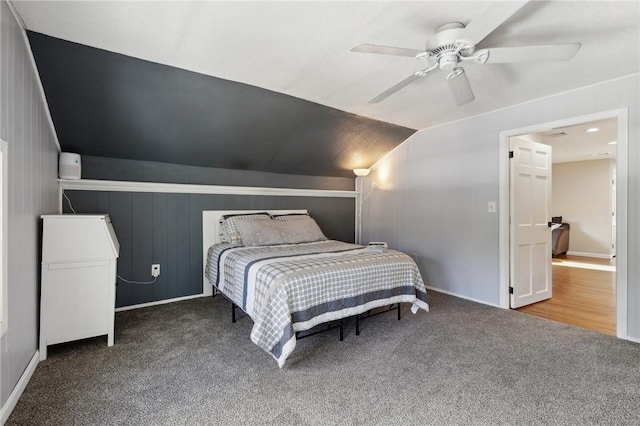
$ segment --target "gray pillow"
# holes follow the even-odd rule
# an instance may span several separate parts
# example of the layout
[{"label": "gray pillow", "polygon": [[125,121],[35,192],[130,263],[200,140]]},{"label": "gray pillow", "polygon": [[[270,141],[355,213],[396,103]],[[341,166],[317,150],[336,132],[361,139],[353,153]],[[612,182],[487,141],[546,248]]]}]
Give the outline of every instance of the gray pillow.
[{"label": "gray pillow", "polygon": [[246,246],[254,246],[273,245],[284,244],[285,242],[278,227],[281,222],[270,220],[266,221],[262,220],[238,220],[236,226],[243,244]]},{"label": "gray pillow", "polygon": [[255,221],[272,220],[268,213],[264,212],[264,213],[228,215],[224,216],[223,229],[223,234],[224,242],[235,244],[240,244],[242,241],[236,225],[238,221],[242,220],[247,221]]},{"label": "gray pillow", "polygon": [[304,220],[280,221],[273,220],[267,221],[259,220],[255,221],[249,220],[238,220],[236,224],[241,240],[245,246],[259,246],[268,245],[289,244],[320,241],[327,239],[313,219],[309,218]]},{"label": "gray pillow", "polygon": [[272,218],[276,220],[286,221],[291,220],[297,220],[310,218],[310,215],[307,213],[292,213],[290,214],[289,214],[272,215]]},{"label": "gray pillow", "polygon": [[310,217],[304,218],[297,218],[293,220],[274,221],[281,224],[280,227],[283,238],[287,243],[299,243],[320,241],[327,240],[326,236],[322,232],[315,220]]}]

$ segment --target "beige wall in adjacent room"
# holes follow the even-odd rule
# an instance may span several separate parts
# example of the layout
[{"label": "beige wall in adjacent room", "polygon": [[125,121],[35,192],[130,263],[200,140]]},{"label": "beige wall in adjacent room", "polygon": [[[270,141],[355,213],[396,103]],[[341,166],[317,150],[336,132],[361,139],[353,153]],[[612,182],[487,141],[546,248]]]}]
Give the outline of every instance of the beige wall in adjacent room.
[{"label": "beige wall in adjacent room", "polygon": [[579,161],[553,164],[552,175],[552,210],[553,216],[563,216],[563,221],[571,224],[569,251],[581,254],[610,255],[611,251],[612,237],[612,218],[611,199],[612,193],[611,174],[612,160],[608,159],[599,160]]}]

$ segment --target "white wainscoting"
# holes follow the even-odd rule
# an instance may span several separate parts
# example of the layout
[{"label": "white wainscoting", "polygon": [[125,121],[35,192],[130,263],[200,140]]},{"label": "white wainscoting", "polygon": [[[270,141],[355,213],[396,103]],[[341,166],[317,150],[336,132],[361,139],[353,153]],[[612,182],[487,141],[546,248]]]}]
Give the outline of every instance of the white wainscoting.
[{"label": "white wainscoting", "polygon": [[60,179],[60,184],[63,190],[108,191],[133,192],[168,193],[203,194],[257,195],[262,196],[281,196],[347,198],[357,198],[357,191],[284,188],[256,187],[186,184],[121,181],[93,180],[84,179],[76,180],[66,180]]}]

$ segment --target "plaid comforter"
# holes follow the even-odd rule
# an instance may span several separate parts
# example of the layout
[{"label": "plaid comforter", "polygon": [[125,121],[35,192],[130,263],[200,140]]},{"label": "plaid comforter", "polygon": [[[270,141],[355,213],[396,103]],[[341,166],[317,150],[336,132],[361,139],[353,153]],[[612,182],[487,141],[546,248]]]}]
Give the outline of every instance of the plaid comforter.
[{"label": "plaid comforter", "polygon": [[332,240],[318,242],[272,246],[248,247],[225,244],[216,244],[210,248],[206,271],[206,276],[213,285],[247,313],[254,321],[251,337],[252,341],[273,356],[281,368],[296,345],[295,332],[307,330],[319,324],[365,312],[373,308],[401,302],[410,302],[414,304],[412,312],[420,308],[428,310],[425,287],[418,268],[412,258],[398,251],[388,250],[383,253],[371,252],[361,246]]}]

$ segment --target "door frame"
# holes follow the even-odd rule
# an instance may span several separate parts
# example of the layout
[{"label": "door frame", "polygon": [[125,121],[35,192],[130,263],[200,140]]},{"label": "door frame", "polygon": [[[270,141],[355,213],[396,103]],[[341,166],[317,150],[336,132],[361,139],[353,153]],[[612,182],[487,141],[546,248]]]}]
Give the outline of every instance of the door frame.
[{"label": "door frame", "polygon": [[545,132],[558,127],[563,127],[616,117],[618,137],[616,160],[617,173],[616,184],[616,203],[617,217],[616,238],[617,242],[616,253],[616,321],[617,337],[628,340],[627,329],[627,208],[628,186],[628,107],[606,111],[513,129],[501,131],[499,137],[499,271],[500,308],[509,309],[509,284],[510,253],[509,249],[510,239],[509,209],[510,203],[509,144],[511,137],[525,134]]}]

